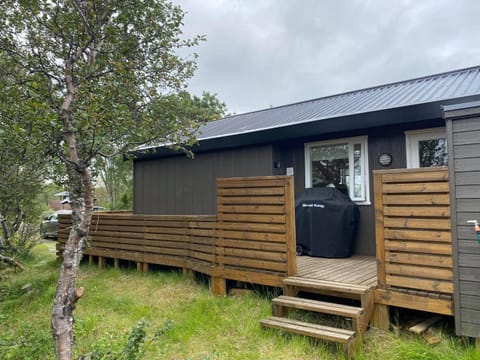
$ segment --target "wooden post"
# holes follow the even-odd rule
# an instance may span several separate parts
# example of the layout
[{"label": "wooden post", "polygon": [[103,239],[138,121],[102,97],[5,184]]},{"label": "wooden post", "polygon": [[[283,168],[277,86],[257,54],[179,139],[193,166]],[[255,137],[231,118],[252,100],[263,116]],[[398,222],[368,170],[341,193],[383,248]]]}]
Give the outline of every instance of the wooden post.
[{"label": "wooden post", "polygon": [[182,270],[183,276],[189,279],[194,279],[194,271],[191,269],[187,268],[183,268]]},{"label": "wooden post", "polygon": [[211,290],[214,295],[219,296],[224,296],[227,294],[226,287],[226,279],[216,277],[212,277],[211,280]]},{"label": "wooden post", "polygon": [[385,290],[386,284],[385,259],[384,221],[383,206],[383,184],[382,175],[374,172],[374,197],[375,219],[376,247],[377,271],[377,275],[378,287]]},{"label": "wooden post", "polygon": [[287,269],[287,276],[292,276],[296,275],[297,270],[296,257],[296,240],[295,217],[294,183],[293,181],[293,177],[287,177],[285,180],[285,190],[284,194],[285,198],[285,223],[287,232],[286,237]]},{"label": "wooden post", "polygon": [[142,268],[143,268],[142,262],[138,261],[136,262],[137,272],[142,272]]},{"label": "wooden post", "polygon": [[89,264],[90,266],[94,264],[94,257],[93,255],[89,255]]},{"label": "wooden post", "polygon": [[101,256],[100,256],[98,258],[98,265],[100,269],[106,268],[105,267],[105,257]]},{"label": "wooden post", "polygon": [[119,260],[120,259],[116,258],[114,260],[114,268],[117,269],[119,268]]},{"label": "wooden post", "polygon": [[143,270],[142,268],[143,273],[147,273],[149,268],[149,264],[146,262],[144,262],[143,265]]},{"label": "wooden post", "polygon": [[373,326],[382,330],[388,331],[390,326],[389,306],[387,305],[375,303],[374,310],[372,320],[372,326]]}]

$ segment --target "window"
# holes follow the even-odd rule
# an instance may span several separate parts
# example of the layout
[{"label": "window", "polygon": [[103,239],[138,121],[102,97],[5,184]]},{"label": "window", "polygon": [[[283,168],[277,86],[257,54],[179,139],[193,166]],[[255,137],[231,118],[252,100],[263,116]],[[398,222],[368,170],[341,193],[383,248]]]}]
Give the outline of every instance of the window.
[{"label": "window", "polygon": [[305,184],[306,188],[313,187],[331,186],[332,185],[347,192],[352,200],[363,203],[368,204],[369,200],[368,185],[367,137],[356,137],[354,138],[348,138],[331,141],[325,141],[305,144],[305,157],[306,179]]},{"label": "window", "polygon": [[446,133],[444,128],[434,128],[432,129],[425,129],[405,132],[406,142],[407,168],[411,168],[444,166],[448,166],[448,154]]}]

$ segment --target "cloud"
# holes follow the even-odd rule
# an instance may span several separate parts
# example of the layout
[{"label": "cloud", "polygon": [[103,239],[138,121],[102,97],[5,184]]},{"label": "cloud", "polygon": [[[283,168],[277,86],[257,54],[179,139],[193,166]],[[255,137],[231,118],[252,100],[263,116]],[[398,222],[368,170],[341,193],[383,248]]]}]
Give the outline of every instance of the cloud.
[{"label": "cloud", "polygon": [[195,50],[199,55],[197,75],[191,80],[190,91],[200,93],[204,90],[217,93],[220,99],[226,102],[229,110],[238,113],[266,108],[366,87],[480,64],[480,48],[478,44],[480,32],[480,1],[460,0],[454,2],[445,0],[402,1],[368,0],[341,0],[334,2],[310,0],[295,1],[281,0],[177,0],[178,4],[186,11],[185,35],[205,34],[208,40]]}]

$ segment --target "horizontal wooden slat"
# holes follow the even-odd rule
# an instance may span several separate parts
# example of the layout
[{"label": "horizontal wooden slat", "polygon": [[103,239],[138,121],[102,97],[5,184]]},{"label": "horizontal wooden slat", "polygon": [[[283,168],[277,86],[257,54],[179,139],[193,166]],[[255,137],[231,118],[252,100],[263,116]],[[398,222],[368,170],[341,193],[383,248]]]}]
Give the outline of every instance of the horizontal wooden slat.
[{"label": "horizontal wooden slat", "polygon": [[223,277],[223,278],[251,283],[261,284],[269,286],[282,287],[282,281],[285,277],[285,273],[281,273],[269,272],[268,270],[262,271],[254,271],[246,269],[230,268],[224,267],[226,268],[212,268],[212,276],[215,277]]},{"label": "horizontal wooden slat", "polygon": [[431,254],[452,255],[452,248],[450,244],[436,243],[432,242],[420,241],[405,241],[385,240],[385,250],[397,251],[410,252],[422,254]]},{"label": "horizontal wooden slat", "polygon": [[285,199],[281,197],[269,196],[260,196],[256,197],[219,197],[216,202],[220,205],[224,204],[225,205],[250,204],[249,205],[285,205]]},{"label": "horizontal wooden slat", "polygon": [[279,195],[283,195],[286,189],[282,186],[280,187],[266,187],[244,188],[219,188],[217,191],[217,196],[221,197],[240,196],[262,196]]},{"label": "horizontal wooden slat", "polygon": [[415,229],[426,229],[447,230],[451,229],[450,219],[430,219],[410,217],[384,217],[384,226],[387,228]]},{"label": "horizontal wooden slat", "polygon": [[453,283],[449,281],[435,280],[429,280],[416,277],[407,277],[391,275],[387,274],[386,279],[388,284],[392,286],[396,286],[406,288],[418,289],[427,291],[444,293],[451,294],[453,293]]},{"label": "horizontal wooden slat", "polygon": [[253,241],[225,239],[219,239],[215,242],[217,246],[226,246],[234,248],[250,249],[255,250],[272,251],[277,252],[286,251],[286,246],[282,243],[278,243],[257,241]]},{"label": "horizontal wooden slat", "polygon": [[413,170],[409,169],[393,171],[388,171],[388,173],[383,173],[379,170],[378,173],[382,173],[382,181],[384,184],[389,183],[400,183],[421,182],[448,181],[449,177],[447,168],[429,168],[431,169],[421,168],[423,169]]},{"label": "horizontal wooden slat", "polygon": [[220,230],[245,231],[255,232],[274,233],[286,233],[286,228],[285,224],[268,224],[240,223],[218,222],[216,227]]},{"label": "horizontal wooden slat", "polygon": [[383,195],[383,201],[385,205],[449,205],[450,203],[449,194],[425,194],[413,195],[410,194],[406,195]]},{"label": "horizontal wooden slat", "polygon": [[246,258],[262,260],[266,260],[280,262],[286,262],[287,258],[286,253],[276,252],[268,252],[256,250],[250,250],[234,248],[217,248],[217,254],[223,256],[227,256],[239,258]]},{"label": "horizontal wooden slat", "polygon": [[413,193],[417,194],[426,193],[449,193],[449,182],[420,182],[418,183],[406,183],[384,184],[383,189],[384,194],[392,194]]},{"label": "horizontal wooden slat", "polygon": [[282,205],[273,206],[263,205],[236,205],[230,206],[220,205],[217,209],[217,214],[227,213],[250,214],[285,214],[285,207]]},{"label": "horizontal wooden slat", "polygon": [[243,267],[250,268],[261,269],[270,271],[287,272],[287,264],[283,262],[278,262],[259,260],[240,258],[225,256],[217,256],[216,259],[217,263],[226,265],[230,265]]},{"label": "horizontal wooden slat", "polygon": [[437,279],[449,281],[452,281],[453,277],[453,273],[452,269],[425,266],[387,263],[385,267],[387,273],[392,275],[409,276],[422,278]]},{"label": "horizontal wooden slat", "polygon": [[386,251],[385,257],[387,262],[422,265],[438,267],[452,268],[452,257],[450,256],[437,255],[421,254],[410,253],[394,252]]},{"label": "horizontal wooden slat", "polygon": [[444,231],[418,230],[408,230],[392,229],[386,228],[384,234],[385,239],[400,240],[412,240],[416,241],[439,242],[451,242],[451,233],[448,231]]},{"label": "horizontal wooden slat", "polygon": [[240,214],[219,214],[218,217],[219,222],[237,222],[258,223],[262,223],[271,224],[269,223],[284,224],[285,222],[285,215],[269,215],[253,214],[255,215],[249,214]]},{"label": "horizontal wooden slat", "polygon": [[407,308],[411,309],[412,307],[418,310],[441,314],[448,315],[453,315],[453,300],[434,298],[426,296],[422,296],[414,295],[398,292],[391,290],[376,289],[374,293],[375,297],[375,303]]},{"label": "horizontal wooden slat", "polygon": [[239,231],[231,230],[226,230],[218,229],[217,234],[218,238],[223,238],[251,240],[267,241],[284,243],[286,238],[285,234],[276,233],[260,232]]},{"label": "horizontal wooden slat", "polygon": [[248,178],[225,178],[221,179],[217,179],[217,188],[238,188],[261,187],[283,187],[285,183],[285,180],[281,178],[258,178],[254,179]]},{"label": "horizontal wooden slat", "polygon": [[411,206],[405,205],[403,206],[384,206],[383,212],[385,216],[389,216],[426,217],[434,218],[435,217],[441,217],[450,218],[450,206]]}]

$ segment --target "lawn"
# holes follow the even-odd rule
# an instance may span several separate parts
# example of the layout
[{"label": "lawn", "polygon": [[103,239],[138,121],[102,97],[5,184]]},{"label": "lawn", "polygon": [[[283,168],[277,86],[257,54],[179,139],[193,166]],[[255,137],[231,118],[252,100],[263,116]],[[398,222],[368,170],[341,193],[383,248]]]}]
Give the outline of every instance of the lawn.
[{"label": "lawn", "polygon": [[[76,309],[75,332],[76,336],[75,359],[85,354],[103,354],[103,359],[114,359],[113,354],[120,353],[127,343],[129,332],[141,321],[148,322],[144,359],[186,359],[197,360],[230,359],[341,359],[343,354],[334,347],[298,336],[286,335],[276,331],[265,331],[260,328],[259,321],[270,314],[270,300],[276,291],[262,289],[243,296],[214,297],[210,294],[207,281],[188,279],[175,269],[160,269],[144,274],[138,273],[133,269],[99,269],[92,266],[82,265],[78,286],[84,286],[86,290]],[[0,271],[0,359],[54,359],[54,354],[50,331],[50,313],[59,264],[55,259],[53,243],[43,243],[35,248],[31,258],[25,262],[27,268],[24,272]],[[393,333],[370,329],[357,356],[358,359],[442,359],[480,359],[480,352],[474,348],[470,339],[462,339],[450,335],[452,329],[446,329],[441,336],[442,341],[434,346],[428,345],[422,337],[403,332],[397,337]]]}]

